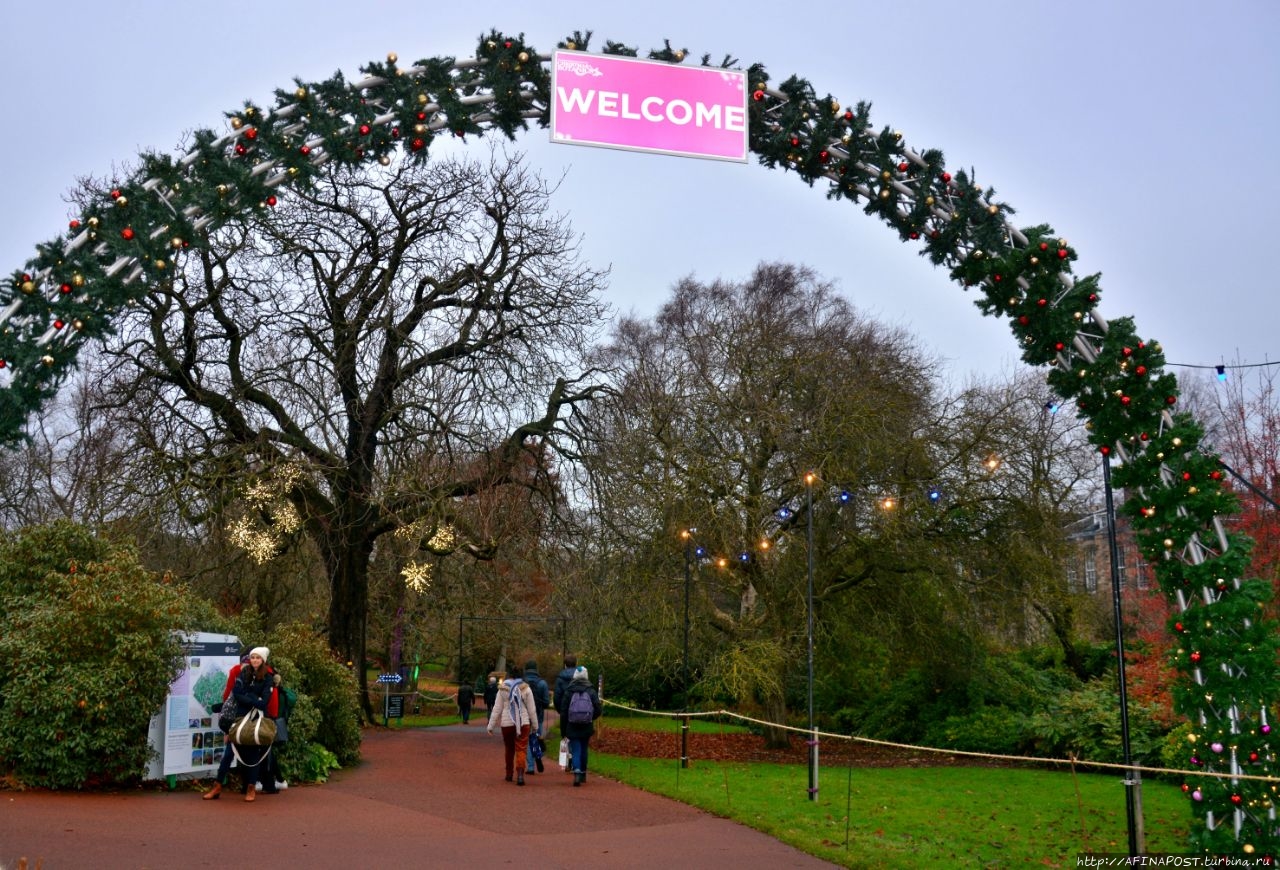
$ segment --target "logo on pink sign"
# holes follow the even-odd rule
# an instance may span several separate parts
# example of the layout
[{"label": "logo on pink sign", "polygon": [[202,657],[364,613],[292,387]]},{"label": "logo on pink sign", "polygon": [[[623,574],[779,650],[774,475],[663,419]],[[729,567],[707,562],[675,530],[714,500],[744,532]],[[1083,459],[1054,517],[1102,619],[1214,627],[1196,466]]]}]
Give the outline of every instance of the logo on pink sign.
[{"label": "logo on pink sign", "polygon": [[552,141],[741,162],[748,160],[746,75],[742,72],[706,67],[683,67],[666,63],[558,50],[552,58]]}]

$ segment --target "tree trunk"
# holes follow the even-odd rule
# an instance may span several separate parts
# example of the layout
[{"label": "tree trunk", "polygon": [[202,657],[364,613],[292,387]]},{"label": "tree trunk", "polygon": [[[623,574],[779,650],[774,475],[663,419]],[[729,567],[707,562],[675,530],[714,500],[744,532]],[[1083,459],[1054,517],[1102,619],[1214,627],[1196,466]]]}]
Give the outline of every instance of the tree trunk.
[{"label": "tree trunk", "polygon": [[362,538],[323,542],[330,573],[331,596],[328,619],[330,646],[354,668],[357,676],[363,710],[369,722],[374,722],[374,713],[369,699],[366,669],[366,642],[368,591],[368,574],[372,543]]},{"label": "tree trunk", "polygon": [[[764,733],[766,748],[773,749],[786,749],[790,747],[790,732],[781,727],[765,726]],[[785,725],[787,718],[787,712],[785,702],[782,697],[765,698],[765,718],[770,722]]]}]

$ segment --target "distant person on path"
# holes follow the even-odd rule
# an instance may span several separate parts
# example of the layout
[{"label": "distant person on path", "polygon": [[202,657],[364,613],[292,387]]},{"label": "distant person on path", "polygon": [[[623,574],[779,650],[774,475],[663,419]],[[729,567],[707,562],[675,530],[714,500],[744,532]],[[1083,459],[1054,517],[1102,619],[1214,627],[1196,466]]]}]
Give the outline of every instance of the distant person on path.
[{"label": "distant person on path", "polygon": [[494,706],[490,712],[487,728],[488,733],[492,734],[495,727],[501,727],[504,744],[505,777],[508,782],[512,781],[514,771],[516,784],[523,787],[529,735],[536,722],[536,707],[532,692],[522,677],[518,666],[513,663],[509,668],[509,678],[503,682]]},{"label": "distant person on path", "polygon": [[526,773],[533,774],[536,766],[537,772],[544,772],[542,739],[544,735],[544,713],[551,700],[548,684],[539,674],[536,660],[526,661],[523,678],[533,694],[536,710],[536,727],[531,731]]},{"label": "distant person on path", "polygon": [[[245,715],[255,708],[269,714],[269,705],[274,699],[275,682],[273,672],[266,664],[269,651],[267,647],[254,647],[248,654],[247,662],[239,667],[225,703],[234,703],[236,718]],[[270,747],[240,746],[234,748],[228,743],[224,750],[214,786],[201,796],[205,800],[217,799],[227,783],[233,758],[238,751],[240,758],[240,764],[245,776],[245,801],[254,801],[256,797],[256,785],[264,751]]]},{"label": "distant person on path", "polygon": [[462,721],[464,725],[468,724],[472,706],[474,702],[475,695],[474,691],[469,684],[464,683],[459,686],[456,699]]},{"label": "distant person on path", "polygon": [[589,739],[594,732],[594,721],[602,714],[602,706],[595,688],[590,683],[587,668],[577,666],[572,679],[561,698],[561,704],[558,708],[563,730],[570,743],[571,765],[574,776],[573,786],[578,787],[587,780]]},{"label": "distant person on path", "polygon": [[490,674],[484,692],[484,699],[487,711],[492,712],[499,689],[497,676]]},{"label": "distant person on path", "polygon": [[[553,705],[557,712],[561,710],[562,702],[566,689],[572,680],[577,666],[577,654],[566,654],[563,660],[564,666],[557,676],[554,688]],[[560,721],[561,734],[564,735],[564,722],[562,717]]]}]

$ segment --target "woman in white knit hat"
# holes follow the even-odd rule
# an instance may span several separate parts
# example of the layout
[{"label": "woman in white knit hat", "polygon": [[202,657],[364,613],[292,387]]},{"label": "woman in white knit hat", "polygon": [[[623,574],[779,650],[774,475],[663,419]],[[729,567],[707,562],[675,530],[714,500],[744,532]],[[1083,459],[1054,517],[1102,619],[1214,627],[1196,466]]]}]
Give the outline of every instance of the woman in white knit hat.
[{"label": "woman in white knit hat", "polygon": [[[274,674],[267,664],[270,650],[265,647],[255,647],[249,651],[246,662],[239,666],[239,673],[234,675],[234,682],[230,681],[229,691],[224,692],[224,705],[230,703],[235,705],[235,718],[245,715],[254,709],[262,710],[265,715],[271,716],[269,706],[274,699]],[[214,786],[201,797],[206,800],[218,799],[228,780],[233,759],[238,752],[246,781],[245,801],[256,800],[256,783],[265,753],[271,747],[239,746],[233,751],[231,744],[226,744]]]}]

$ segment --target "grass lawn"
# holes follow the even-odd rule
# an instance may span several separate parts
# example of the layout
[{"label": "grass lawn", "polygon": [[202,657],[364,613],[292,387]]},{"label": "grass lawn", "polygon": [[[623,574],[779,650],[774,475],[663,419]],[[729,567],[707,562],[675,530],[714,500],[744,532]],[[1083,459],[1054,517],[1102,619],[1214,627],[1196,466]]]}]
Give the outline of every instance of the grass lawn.
[{"label": "grass lawn", "polygon": [[[820,767],[818,802],[808,801],[808,770],[804,765],[752,764],[699,761],[682,770],[677,761],[613,756],[592,752],[592,771],[740,822],[823,859],[852,868],[989,867],[1073,867],[1079,851],[1127,853],[1125,789],[1120,776],[1009,768],[866,768]],[[1190,815],[1185,798],[1174,784],[1146,780],[1142,787],[1146,852],[1185,852]]]}]

